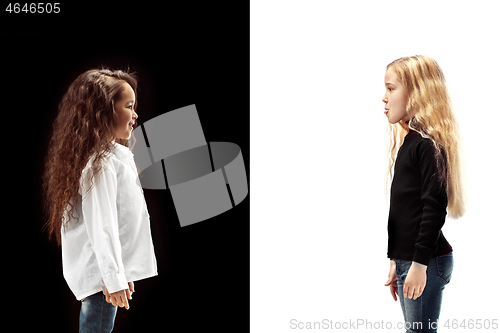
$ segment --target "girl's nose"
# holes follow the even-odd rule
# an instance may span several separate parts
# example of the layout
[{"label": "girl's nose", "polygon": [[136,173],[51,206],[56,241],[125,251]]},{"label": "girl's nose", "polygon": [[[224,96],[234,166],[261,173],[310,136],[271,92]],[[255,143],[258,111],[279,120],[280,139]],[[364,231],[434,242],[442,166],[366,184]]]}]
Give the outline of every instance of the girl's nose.
[{"label": "girl's nose", "polygon": [[133,117],[132,115],[133,119],[137,119],[138,117],[137,113],[134,111],[133,112]]},{"label": "girl's nose", "polygon": [[387,98],[385,94],[384,95],[382,99],[382,102],[385,103],[387,103]]}]

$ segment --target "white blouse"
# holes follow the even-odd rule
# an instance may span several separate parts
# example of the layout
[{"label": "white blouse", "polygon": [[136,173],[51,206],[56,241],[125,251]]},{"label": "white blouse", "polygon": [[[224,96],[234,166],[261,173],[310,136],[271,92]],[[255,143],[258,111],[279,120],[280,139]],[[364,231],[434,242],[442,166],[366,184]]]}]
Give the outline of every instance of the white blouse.
[{"label": "white blouse", "polygon": [[157,267],[151,235],[149,215],[143,192],[139,181],[133,154],[127,147],[113,142],[112,153],[104,159],[102,171],[91,190],[87,193],[88,185],[86,179],[90,176],[92,157],[82,172],[79,193],[76,199],[76,205],[72,216],[68,217],[66,212],[65,217],[67,224],[62,226],[62,250],[63,274],[70,288],[78,300],[101,291],[103,283],[110,293],[128,288],[128,283],[157,275]]}]

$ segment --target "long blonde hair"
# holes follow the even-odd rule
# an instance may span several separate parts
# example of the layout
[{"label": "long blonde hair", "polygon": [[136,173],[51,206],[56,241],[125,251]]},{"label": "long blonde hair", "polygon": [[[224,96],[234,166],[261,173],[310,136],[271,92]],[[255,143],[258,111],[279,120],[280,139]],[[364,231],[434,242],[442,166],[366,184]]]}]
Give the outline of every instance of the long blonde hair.
[{"label": "long blonde hair", "polygon": [[406,109],[409,119],[403,119],[396,124],[389,126],[390,144],[388,148],[389,158],[389,178],[393,178],[393,168],[397,153],[403,142],[404,136],[412,129],[419,133],[422,137],[431,139],[436,151],[435,155],[438,165],[438,175],[441,185],[445,185],[448,198],[448,214],[454,218],[459,218],[465,213],[466,197],[466,192],[464,175],[463,152],[460,133],[457,121],[446,85],[445,77],[438,63],[432,58],[420,55],[405,57],[395,60],[387,66],[396,72],[408,94]]}]

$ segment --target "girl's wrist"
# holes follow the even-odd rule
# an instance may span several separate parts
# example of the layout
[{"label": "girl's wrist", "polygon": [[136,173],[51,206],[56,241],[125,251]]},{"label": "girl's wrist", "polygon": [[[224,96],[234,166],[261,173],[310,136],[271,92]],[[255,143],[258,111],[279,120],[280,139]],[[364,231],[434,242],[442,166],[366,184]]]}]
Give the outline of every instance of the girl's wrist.
[{"label": "girl's wrist", "polygon": [[413,261],[412,263],[412,267],[413,266],[420,269],[427,269],[427,265],[426,265]]}]

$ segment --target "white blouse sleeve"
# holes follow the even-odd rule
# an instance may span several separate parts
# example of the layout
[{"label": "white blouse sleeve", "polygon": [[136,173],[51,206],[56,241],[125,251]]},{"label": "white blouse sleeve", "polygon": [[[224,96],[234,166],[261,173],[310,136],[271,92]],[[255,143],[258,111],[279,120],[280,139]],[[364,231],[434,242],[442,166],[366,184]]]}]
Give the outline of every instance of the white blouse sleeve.
[{"label": "white blouse sleeve", "polygon": [[[116,172],[113,168],[111,163],[103,163],[103,170],[97,178],[91,190],[87,192],[88,184],[84,181],[82,185],[82,207],[83,219],[89,238],[92,249],[96,257],[102,279],[109,293],[111,293],[128,288],[122,257],[121,242],[120,244],[117,214],[117,177]],[[91,171],[89,167],[86,175],[87,177]]]}]

